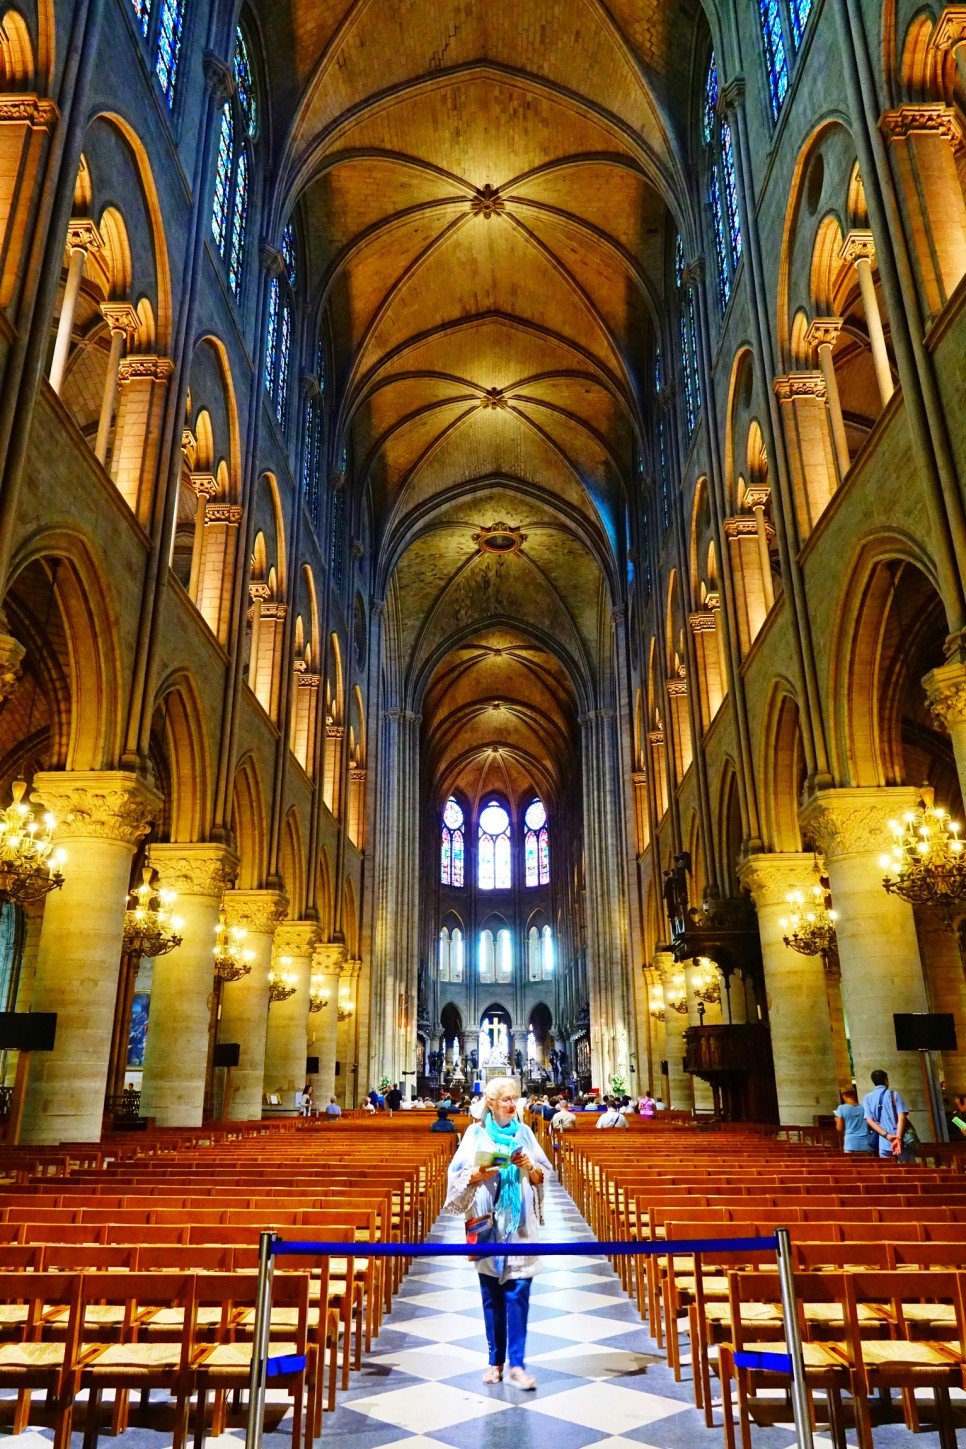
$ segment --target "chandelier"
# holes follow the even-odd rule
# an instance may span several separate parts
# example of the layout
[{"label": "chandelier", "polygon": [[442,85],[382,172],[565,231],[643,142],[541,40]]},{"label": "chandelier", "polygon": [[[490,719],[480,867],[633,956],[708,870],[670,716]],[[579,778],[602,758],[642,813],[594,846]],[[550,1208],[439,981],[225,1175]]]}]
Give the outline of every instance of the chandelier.
[{"label": "chandelier", "polygon": [[889,821],[893,836],[891,854],[880,857],[880,864],[887,873],[882,883],[887,892],[895,894],[912,905],[924,905],[937,907],[945,929],[953,930],[953,913],[966,903],[966,858],[963,841],[959,839],[960,825],[950,819],[947,812],[934,804],[934,791],[929,786],[922,786],[920,809],[904,813],[901,821]]},{"label": "chandelier", "polygon": [[664,998],[667,1007],[680,1014],[686,1014],[688,1010],[686,981],[683,973],[676,973],[669,984],[664,987]]},{"label": "chandelier", "polygon": [[340,1023],[344,1022],[350,1018],[354,1011],[354,1006],[351,1000],[351,989],[347,982],[341,986],[340,989],[337,1013],[337,1019]]},{"label": "chandelier", "polygon": [[707,1005],[719,1004],[721,1000],[721,978],[716,963],[706,957],[696,957],[694,961],[692,978],[694,994],[697,1001]]},{"label": "chandelier", "polygon": [[319,974],[313,974],[310,981],[309,1013],[318,1013],[328,1004],[328,1000],[322,996],[323,986],[323,977]]},{"label": "chandelier", "polygon": [[142,883],[129,893],[134,904],[125,911],[123,939],[123,950],[137,960],[143,957],[155,958],[166,954],[182,944],[180,931],[184,922],[170,913],[177,896],[174,891],[151,885],[151,867],[146,865],[142,871]]},{"label": "chandelier", "polygon": [[797,889],[789,893],[786,898],[791,908],[790,917],[779,919],[785,946],[805,956],[820,956],[827,971],[837,963],[838,955],[836,927],[837,912],[831,908],[831,898],[820,876],[807,894]]},{"label": "chandelier", "polygon": [[54,848],[52,834],[56,821],[48,812],[38,819],[29,800],[24,798],[27,788],[25,780],[15,780],[12,786],[12,802],[0,814],[0,900],[22,905],[40,900],[52,891],[63,886],[64,878],[60,868],[65,859],[64,851]]},{"label": "chandelier", "polygon": [[650,1016],[656,1021],[664,1022],[665,1018],[665,1004],[663,994],[660,985],[652,985],[649,992],[648,1007]]},{"label": "chandelier", "polygon": [[290,969],[291,958],[283,956],[278,958],[281,970],[270,969],[268,977],[270,1003],[285,1001],[293,996],[297,989],[297,974]]},{"label": "chandelier", "polygon": [[247,933],[244,928],[237,926],[228,927],[225,908],[223,903],[219,910],[219,920],[215,929],[214,972],[216,979],[223,982],[231,982],[249,974],[252,968],[250,964],[254,957],[254,951],[243,946]]}]

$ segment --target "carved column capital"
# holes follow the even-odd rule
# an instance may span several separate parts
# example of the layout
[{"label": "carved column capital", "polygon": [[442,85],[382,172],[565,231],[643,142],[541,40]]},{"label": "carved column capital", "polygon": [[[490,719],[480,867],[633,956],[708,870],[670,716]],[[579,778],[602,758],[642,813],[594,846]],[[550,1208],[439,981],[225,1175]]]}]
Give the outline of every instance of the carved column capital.
[{"label": "carved column capital", "polygon": [[791,402],[801,398],[811,398],[827,401],[827,386],[821,371],[799,371],[774,378],[773,386],[775,393],[781,403]]},{"label": "carved column capital", "polygon": [[284,258],[280,250],[270,242],[263,240],[259,247],[259,259],[262,269],[271,277],[281,276],[285,268]]},{"label": "carved column capital", "polygon": [[169,358],[143,354],[132,354],[121,359],[118,365],[117,378],[118,388],[133,381],[142,380],[165,383],[169,381],[174,371],[174,362]]},{"label": "carved column capital", "polygon": [[59,841],[88,839],[111,840],[134,847],[148,832],[160,811],[160,798],[141,776],[129,771],[76,771],[72,772],[43,772],[35,776],[31,797],[56,818],[55,836]]},{"label": "carved column capital", "polygon": [[15,690],[21,677],[22,665],[25,654],[25,646],[18,640],[5,632],[0,632],[0,701],[7,699]]},{"label": "carved column capital", "polygon": [[230,888],[237,877],[239,858],[224,845],[206,842],[183,844],[156,844],[151,846],[148,857],[149,863],[157,872],[162,886],[176,891],[179,897],[203,897],[220,900],[225,891]]},{"label": "carved column capital", "polygon": [[826,318],[814,318],[809,324],[806,334],[806,341],[810,347],[833,346],[838,336],[842,326],[842,319],[825,317]]},{"label": "carved column capital", "polygon": [[253,934],[273,935],[277,928],[285,918],[288,906],[288,898],[278,890],[233,890],[226,891],[225,904],[227,921],[230,926],[241,926]]},{"label": "carved column capital", "polygon": [[347,959],[347,946],[343,943],[328,942],[317,943],[314,949],[312,961],[312,970],[321,974],[340,974]]},{"label": "carved column capital", "polygon": [[831,864],[838,860],[887,850],[891,843],[890,822],[906,811],[915,809],[919,801],[919,791],[912,787],[868,788],[833,788],[815,792],[799,811],[799,820],[803,830],[810,836],[827,862]]},{"label": "carved column capital", "polygon": [[738,74],[722,88],[719,97],[718,108],[721,115],[729,120],[745,102],[746,86],[744,75]]},{"label": "carved column capital", "polygon": [[937,50],[942,53],[955,49],[966,41],[966,4],[952,4],[946,6],[937,22],[931,38],[931,45]]},{"label": "carved column capital", "polygon": [[140,317],[134,307],[128,302],[105,302],[101,304],[100,311],[112,333],[121,333],[128,335],[137,331],[140,325]]},{"label": "carved column capital", "polygon": [[313,373],[307,372],[303,372],[299,380],[300,391],[303,398],[307,400],[313,400],[318,399],[321,395],[321,389],[318,377]]},{"label": "carved column capital", "polygon": [[925,676],[922,681],[933,718],[940,727],[951,733],[951,725],[966,720],[966,665],[958,662],[951,662],[938,667]]},{"label": "carved column capital", "polygon": [[213,51],[205,50],[203,57],[203,67],[206,85],[216,105],[221,108],[234,92],[234,80],[231,66]]},{"label": "carved column capital", "polygon": [[950,143],[954,149],[961,149],[966,143],[962,124],[955,109],[940,102],[905,105],[883,113],[879,121],[880,128],[886,136],[893,140],[904,140],[916,133],[930,133],[937,134]]},{"label": "carved column capital", "polygon": [[757,908],[786,905],[788,894],[798,887],[809,886],[813,878],[814,858],[812,854],[803,852],[747,854],[739,862],[738,874],[741,885],[750,892]]},{"label": "carved column capital", "polygon": [[876,252],[874,238],[871,230],[857,229],[851,229],[845,238],[840,253],[843,260],[855,264],[862,258],[874,265]]},{"label": "carved column capital", "polygon": [[704,255],[699,253],[686,264],[683,275],[683,282],[685,286],[692,288],[703,281],[706,273],[706,263]]},{"label": "carved column capital", "polygon": [[275,929],[274,948],[276,955],[305,958],[313,955],[318,942],[319,928],[317,923],[308,921],[284,921]]},{"label": "carved column capital", "polygon": [[103,245],[103,239],[93,219],[87,218],[72,218],[68,224],[67,233],[67,248],[71,251],[81,251],[85,253],[102,249]]}]

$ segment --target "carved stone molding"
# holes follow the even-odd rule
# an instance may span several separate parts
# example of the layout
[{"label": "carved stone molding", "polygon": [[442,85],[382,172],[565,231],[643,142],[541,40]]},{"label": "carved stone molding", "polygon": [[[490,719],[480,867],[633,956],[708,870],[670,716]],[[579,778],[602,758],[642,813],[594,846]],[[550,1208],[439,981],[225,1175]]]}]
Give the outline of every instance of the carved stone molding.
[{"label": "carved stone molding", "polygon": [[806,341],[811,347],[833,346],[841,330],[842,324],[842,319],[825,317],[823,318],[815,318],[810,322],[806,332]]},{"label": "carved stone molding", "polygon": [[361,959],[357,958],[347,958],[342,964],[340,971],[340,978],[352,981],[357,980],[361,974],[363,964]]},{"label": "carved stone molding", "polygon": [[744,76],[739,74],[721,88],[718,104],[719,113],[726,119],[730,119],[745,101],[746,85]]},{"label": "carved stone molding", "polygon": [[693,288],[704,280],[706,269],[706,263],[703,254],[698,254],[686,264],[683,274],[683,283],[686,287]]},{"label": "carved stone molding", "polygon": [[32,792],[33,799],[54,815],[57,821],[55,834],[58,841],[90,839],[111,840],[134,847],[150,829],[160,810],[160,797],[140,776],[128,771],[79,771],[75,772],[43,772],[35,776]]},{"label": "carved stone molding", "polygon": [[230,888],[237,877],[239,862],[237,856],[224,846],[212,843],[191,844],[156,844],[149,849],[149,863],[157,870],[161,886],[175,890],[180,897],[205,897],[219,901],[225,891]]},{"label": "carved stone molding", "polygon": [[966,665],[956,662],[951,662],[938,667],[925,676],[922,681],[933,718],[940,727],[951,733],[951,725],[966,720]]},{"label": "carved stone molding", "polygon": [[308,921],[284,921],[275,929],[274,948],[276,955],[297,958],[306,958],[312,956],[318,943],[319,928],[317,923]]},{"label": "carved stone molding", "polygon": [[4,94],[0,99],[0,122],[26,123],[37,129],[52,129],[59,119],[59,110],[54,102],[31,94]]},{"label": "carved stone molding", "polygon": [[648,732],[648,740],[651,745],[663,745],[665,741],[664,731],[660,729],[656,729]]},{"label": "carved stone molding", "polygon": [[282,275],[285,269],[285,263],[284,258],[280,250],[270,242],[263,240],[259,247],[259,259],[262,269],[270,276],[278,277]]},{"label": "carved stone molding", "polygon": [[690,612],[688,616],[688,622],[692,633],[696,635],[705,632],[714,632],[716,628],[716,621],[715,614],[712,610]]},{"label": "carved stone molding", "polygon": [[842,259],[853,264],[864,258],[873,266],[876,252],[873,234],[870,230],[863,230],[853,229],[847,234],[840,252]]},{"label": "carved stone molding", "polygon": [[880,128],[884,134],[893,140],[902,140],[917,132],[938,134],[956,149],[962,148],[966,142],[959,116],[953,108],[940,103],[924,103],[903,106],[898,109],[884,112],[880,119]]},{"label": "carved stone molding", "polygon": [[234,80],[231,66],[213,51],[205,50],[203,57],[203,66],[206,85],[217,107],[221,107],[234,94]]},{"label": "carved stone molding", "polygon": [[212,473],[190,472],[189,479],[191,486],[196,495],[209,500],[215,497],[218,491],[218,481]]},{"label": "carved stone molding", "polygon": [[848,857],[884,852],[891,842],[890,822],[907,810],[915,809],[919,800],[919,791],[911,787],[839,789],[819,791],[808,800],[799,812],[799,823],[829,864]]},{"label": "carved stone molding", "polygon": [[335,942],[321,943],[317,942],[314,948],[312,960],[312,971],[324,974],[339,974],[342,970],[347,958],[347,948],[345,944]]},{"label": "carved stone molding", "polygon": [[801,398],[813,398],[823,401],[827,400],[827,387],[823,375],[817,371],[801,371],[775,377],[773,385],[774,390],[780,402],[789,402]]},{"label": "carved stone molding", "polygon": [[74,218],[68,223],[67,234],[67,248],[71,251],[82,251],[86,253],[103,249],[103,239],[94,221],[89,218]]},{"label": "carved stone molding", "polygon": [[931,45],[941,53],[955,49],[966,41],[966,5],[954,4],[946,6],[937,22],[931,38]]},{"label": "carved stone molding", "polygon": [[133,354],[122,358],[118,364],[117,381],[119,388],[130,382],[143,380],[167,383],[174,372],[174,362],[169,358],[151,355]]},{"label": "carved stone molding", "polygon": [[753,484],[746,487],[744,493],[744,505],[753,510],[760,507],[767,507],[771,499],[771,488],[765,484]]},{"label": "carved stone molding", "polygon": [[[739,515],[724,520],[723,525],[725,536],[730,539],[757,538],[759,526],[755,516]],[[772,524],[766,523],[766,536],[772,538],[776,535]]]},{"label": "carved stone molding", "polygon": [[4,632],[0,632],[0,700],[5,700],[14,692],[20,679],[25,648],[16,638]]},{"label": "carved stone molding", "polygon": [[267,890],[228,890],[225,895],[225,904],[227,920],[230,926],[242,926],[251,934],[273,935],[279,925],[285,918],[288,906],[288,898],[279,891]]},{"label": "carved stone molding", "polygon": [[266,621],[284,621],[288,611],[288,606],[284,603],[270,600],[262,603],[261,614],[262,619]]},{"label": "carved stone molding", "polygon": [[100,310],[112,333],[120,332],[126,335],[137,331],[141,320],[135,308],[129,302],[102,302]]},{"label": "carved stone molding", "polygon": [[506,409],[509,405],[507,397],[503,390],[494,387],[484,391],[479,398],[479,406],[483,409],[495,409],[499,410]]},{"label": "carved stone molding", "polygon": [[205,520],[206,526],[218,523],[224,523],[236,526],[241,522],[243,515],[243,509],[241,505],[235,504],[212,503],[207,506]]},{"label": "carved stone molding", "polygon": [[469,208],[471,213],[482,217],[487,220],[495,214],[502,213],[505,209],[505,202],[498,189],[487,182],[482,189],[478,189],[470,201]]},{"label": "carved stone molding", "polygon": [[668,697],[687,697],[688,693],[688,687],[687,680],[679,677],[667,680],[665,686]]},{"label": "carved stone molding", "polygon": [[812,854],[787,852],[754,854],[745,856],[739,860],[738,874],[741,885],[749,891],[757,908],[786,905],[788,893],[797,888],[810,885],[814,868],[814,858]]},{"label": "carved stone molding", "polygon": [[298,688],[310,690],[319,690],[321,683],[321,676],[317,674],[311,674],[303,670],[298,673],[297,680]]},{"label": "carved stone molding", "polygon": [[263,581],[254,580],[249,582],[249,596],[252,602],[261,601],[264,605],[271,597],[271,588],[269,584]]},{"label": "carved stone molding", "polygon": [[302,397],[307,400],[313,400],[321,397],[321,389],[318,377],[314,373],[304,372],[300,378],[299,384]]}]

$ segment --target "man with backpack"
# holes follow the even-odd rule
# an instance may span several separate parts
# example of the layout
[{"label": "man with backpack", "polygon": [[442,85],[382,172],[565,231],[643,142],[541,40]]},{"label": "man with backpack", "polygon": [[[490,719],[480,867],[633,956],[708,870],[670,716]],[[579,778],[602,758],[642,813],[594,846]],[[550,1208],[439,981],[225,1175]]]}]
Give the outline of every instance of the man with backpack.
[{"label": "man with backpack", "polygon": [[862,1104],[867,1124],[871,1132],[878,1136],[878,1151],[880,1158],[892,1156],[904,1163],[913,1162],[912,1143],[904,1143],[903,1139],[909,1129],[908,1118],[908,1108],[901,1096],[890,1089],[888,1075],[883,1069],[872,1071],[871,1078],[874,1087],[865,1097]]}]

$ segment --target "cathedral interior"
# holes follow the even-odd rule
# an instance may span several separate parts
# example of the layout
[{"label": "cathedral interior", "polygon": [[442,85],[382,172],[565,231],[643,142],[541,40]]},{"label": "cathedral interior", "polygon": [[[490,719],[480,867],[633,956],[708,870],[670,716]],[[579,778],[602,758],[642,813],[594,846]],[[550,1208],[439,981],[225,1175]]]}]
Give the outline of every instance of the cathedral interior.
[{"label": "cathedral interior", "polygon": [[4,1102],[24,1143],[92,1142],[126,1107],[167,1128],[293,1110],[308,1071],[317,1098],[352,1108],[384,1080],[433,1097],[498,1065],[529,1083],[652,1092],[670,1108],[809,1127],[878,1067],[925,1118],[919,1052],[897,1048],[893,1013],[943,1015],[955,1028],[936,1063],[948,1093],[966,1092],[966,870],[960,862],[966,734],[966,6],[933,0],[448,0],[5,0],[0,7],[0,991],[6,1012],[57,1013],[54,1048],[27,1052],[5,1037]]}]

